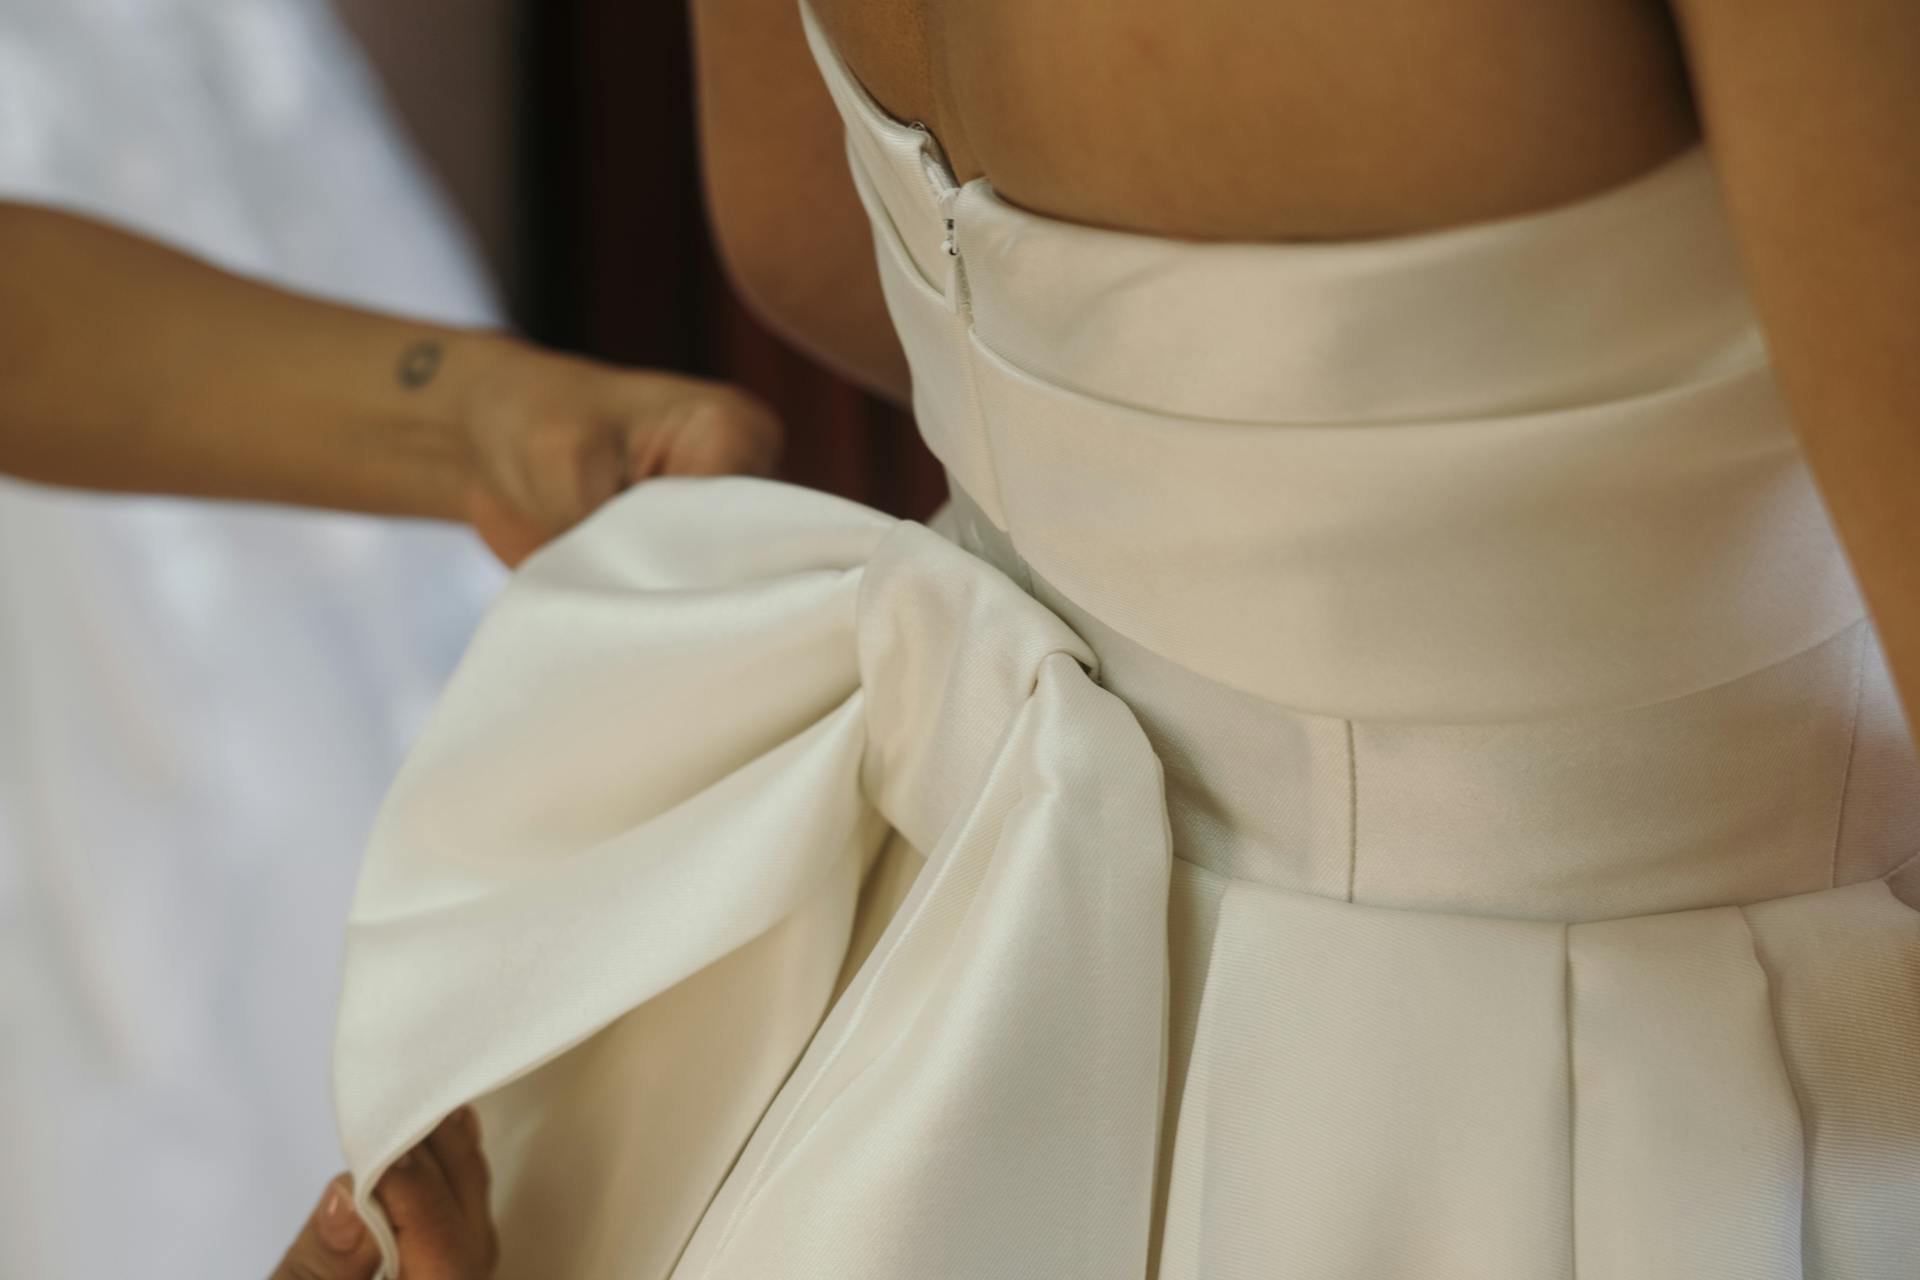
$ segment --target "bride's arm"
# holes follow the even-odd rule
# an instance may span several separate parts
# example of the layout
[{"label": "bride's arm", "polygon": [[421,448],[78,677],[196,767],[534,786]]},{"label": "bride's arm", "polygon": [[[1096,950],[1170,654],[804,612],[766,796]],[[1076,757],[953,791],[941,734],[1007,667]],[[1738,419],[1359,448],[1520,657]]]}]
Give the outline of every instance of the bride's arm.
[{"label": "bride's arm", "polygon": [[905,359],[884,308],[869,228],[849,175],[840,120],[806,44],[795,0],[692,0],[703,168],[711,222],[723,263],[741,294],[768,325],[806,353],[873,391],[905,403],[909,385]]},{"label": "bride's arm", "polygon": [[327,303],[242,279],[150,241],[73,215],[0,201],[0,472],[52,485],[279,502],[471,521],[504,558],[513,561],[578,520],[627,482],[652,475],[768,470],[775,457],[779,428],[767,409],[734,388],[667,373],[621,370],[544,351],[504,334],[443,327]]},{"label": "bride's arm", "polygon": [[1920,7],[1911,0],[1677,0],[1700,105],[1772,355],[1809,459],[1881,634],[1912,728],[1920,731]]}]

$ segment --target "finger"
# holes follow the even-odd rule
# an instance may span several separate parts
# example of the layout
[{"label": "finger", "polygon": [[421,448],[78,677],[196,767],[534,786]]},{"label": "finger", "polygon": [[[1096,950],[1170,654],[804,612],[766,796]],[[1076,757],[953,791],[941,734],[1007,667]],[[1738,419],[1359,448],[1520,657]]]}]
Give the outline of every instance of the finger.
[{"label": "finger", "polygon": [[404,1280],[471,1280],[485,1274],[479,1262],[488,1256],[490,1226],[485,1218],[472,1222],[460,1205],[446,1171],[429,1138],[403,1155],[382,1178],[377,1191],[394,1229]]},{"label": "finger", "polygon": [[438,1236],[457,1236],[462,1217],[455,1195],[437,1160],[424,1142],[400,1156],[381,1178],[377,1188],[377,1195],[404,1250],[410,1242]]},{"label": "finger", "polygon": [[467,505],[467,519],[485,545],[509,568],[516,568],[547,540],[541,530],[525,516],[491,491],[479,490],[470,496]]},{"label": "finger", "polygon": [[585,434],[581,451],[574,468],[572,490],[562,495],[571,503],[563,513],[564,527],[569,527],[597,509],[628,486],[628,461],[622,436],[617,424],[608,422],[594,426]]},{"label": "finger", "polygon": [[649,460],[657,472],[676,475],[770,474],[778,460],[783,430],[775,413],[755,397],[731,387],[706,386],[681,397],[654,436],[657,442]]},{"label": "finger", "polygon": [[292,1246],[272,1276],[272,1280],[370,1280],[380,1262],[377,1246],[353,1209],[350,1182],[344,1173],[331,1182]]},{"label": "finger", "polygon": [[530,516],[547,536],[554,536],[571,527],[623,488],[627,466],[619,431],[610,423],[579,424],[570,422],[530,434],[525,443],[527,508]]},{"label": "finger", "polygon": [[489,1217],[488,1198],[490,1174],[484,1155],[477,1113],[470,1105],[453,1112],[429,1137],[428,1142],[445,1173],[459,1207],[470,1222],[483,1222]]}]

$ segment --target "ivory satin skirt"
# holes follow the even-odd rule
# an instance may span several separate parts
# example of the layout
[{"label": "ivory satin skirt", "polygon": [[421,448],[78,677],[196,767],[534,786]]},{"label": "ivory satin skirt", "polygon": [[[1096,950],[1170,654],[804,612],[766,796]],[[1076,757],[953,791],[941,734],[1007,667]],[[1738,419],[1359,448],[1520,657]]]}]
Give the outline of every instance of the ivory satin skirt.
[{"label": "ivory satin skirt", "polygon": [[[508,1276],[1692,1276],[1899,1276],[1919,1250],[1920,1054],[1920,864],[1897,859],[1910,817],[1872,807],[1900,789],[1910,764],[1880,700],[1824,728],[1855,745],[1851,771],[1778,731],[1821,719],[1829,690],[1886,688],[1869,632],[1858,626],[1788,664],[1675,702],[1581,719],[1476,726],[1325,722],[1212,688],[1107,635],[1096,648],[1003,571],[932,533],[820,495],[744,480],[645,485],[525,569],[488,621],[387,806],[353,927],[337,1075],[350,1155],[364,1185],[453,1106],[478,1098],[495,1160]],[[1708,804],[1727,790],[1779,799],[1767,814]],[[1720,733],[1736,708],[1751,737]]]}]

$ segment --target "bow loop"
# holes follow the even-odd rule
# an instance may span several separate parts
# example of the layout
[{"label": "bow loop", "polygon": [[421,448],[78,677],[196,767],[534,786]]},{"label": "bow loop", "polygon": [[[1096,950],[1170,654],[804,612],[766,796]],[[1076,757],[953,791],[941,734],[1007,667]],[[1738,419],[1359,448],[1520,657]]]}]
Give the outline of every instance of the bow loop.
[{"label": "bow loop", "polygon": [[1062,652],[1089,671],[1096,666],[1092,651],[1065,623],[994,568],[921,525],[902,522],[881,541],[864,572],[858,603],[858,653],[861,685],[865,693],[869,742],[863,775],[869,794],[883,815],[918,848],[932,848],[965,803],[1004,740],[1014,716],[1032,694],[1045,658]]},{"label": "bow loop", "polygon": [[[976,1201],[972,1222],[1003,1221],[1044,1191],[1079,1233],[1004,1234],[988,1254],[1034,1261],[1063,1240],[1100,1238],[1101,1248],[1050,1258],[1048,1275],[1098,1279],[1128,1270],[1144,1249],[1164,1037],[1167,830],[1157,762],[1128,710],[1087,678],[1093,655],[1065,625],[993,569],[922,528],[822,495],[758,480],[648,481],[527,564],[489,614],[382,810],[351,916],[335,1064],[336,1110],[363,1211],[394,1268],[393,1240],[370,1192],[389,1163],[463,1102],[479,1103],[494,1162],[504,1277],[772,1275],[789,1244],[819,1251],[813,1274],[882,1275],[848,1250],[864,1230],[820,1209],[819,1186],[855,1215],[885,1166],[853,1155],[882,1143],[924,1207],[960,1193]],[[889,1231],[884,1274],[949,1274],[973,1244],[917,1236],[908,1215]],[[980,1093],[1025,1080],[1027,1116],[1085,1110],[1084,1141],[1031,1147],[1019,1108],[992,1109]],[[903,845],[927,859],[904,900],[862,891]],[[853,941],[880,935],[862,964]]]}]

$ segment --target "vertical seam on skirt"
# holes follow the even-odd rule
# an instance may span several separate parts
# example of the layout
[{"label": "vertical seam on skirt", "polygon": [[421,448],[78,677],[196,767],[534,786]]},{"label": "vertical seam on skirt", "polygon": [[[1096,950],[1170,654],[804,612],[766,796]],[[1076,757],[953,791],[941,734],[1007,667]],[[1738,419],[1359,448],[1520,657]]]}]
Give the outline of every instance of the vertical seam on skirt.
[{"label": "vertical seam on skirt", "polygon": [[[1163,1151],[1156,1153],[1156,1189],[1149,1234],[1148,1277],[1158,1277],[1166,1265],[1166,1236],[1170,1225],[1176,1176],[1185,1173],[1198,1177],[1201,1197],[1206,1195],[1206,1150],[1203,1144],[1195,1158],[1200,1162],[1197,1170],[1178,1162],[1182,1135],[1188,1135],[1188,1153],[1193,1151],[1189,1119],[1205,1123],[1211,1117],[1187,1115],[1189,1101],[1193,1099],[1193,1064],[1204,1043],[1210,1015],[1222,997],[1215,973],[1229,902],[1240,890],[1241,881],[1195,865],[1202,876],[1224,882],[1212,906],[1201,913],[1210,916],[1210,932],[1199,963],[1202,967],[1191,1037],[1186,1047],[1186,1059],[1181,1071],[1177,1098],[1170,1093],[1171,1063],[1161,1109]],[[1170,1113],[1173,1121],[1171,1136],[1167,1132],[1165,1120]],[[1169,1007],[1169,1047],[1172,1025]],[[1198,1141],[1205,1143],[1204,1128]]]},{"label": "vertical seam on skirt", "polygon": [[1344,721],[1348,770],[1349,796],[1349,863],[1347,871],[1346,902],[1354,903],[1357,872],[1357,763],[1353,720]]},{"label": "vertical seam on skirt", "polygon": [[1856,624],[1856,641],[1854,653],[1855,676],[1853,690],[1848,748],[1837,798],[1828,888],[1838,886],[1838,865],[1847,811],[1847,795],[1858,742],[1866,657],[1866,639],[1870,622],[1863,620]]},{"label": "vertical seam on skirt", "polygon": [[[791,1109],[769,1136],[767,1147],[749,1173],[744,1167],[746,1144],[721,1184],[745,1172],[747,1177],[740,1196],[726,1220],[702,1275],[708,1275],[723,1260],[751,1209],[755,1207],[768,1180],[789,1163],[800,1142],[823,1122],[824,1118],[864,1070],[857,1070],[823,1103],[821,1112],[805,1124],[789,1143],[788,1138],[806,1108],[867,1021],[874,999],[873,992],[889,975],[899,952],[897,946],[881,954],[878,942],[867,961],[876,965],[873,981],[855,998],[845,1025],[840,1028],[811,1079],[804,1083]],[[939,885],[939,875],[952,873],[951,857],[936,865],[931,853],[918,874],[935,873],[926,893],[912,905],[901,933],[910,932],[913,923],[925,915]],[[749,1145],[769,1119],[773,1105],[790,1085],[824,1031],[824,1017],[748,1137]],[[876,1053],[876,1058],[884,1056],[913,1029],[911,1019]],[[936,853],[951,834],[943,832]],[[909,905],[904,901],[896,911],[905,914]]]},{"label": "vertical seam on skirt", "polygon": [[1562,1011],[1565,1035],[1567,1127],[1568,1261],[1568,1280],[1578,1280],[1578,1176],[1576,1144],[1577,1102],[1575,1080],[1575,1045],[1573,979],[1573,961],[1571,943],[1572,923],[1564,923],[1562,929],[1563,965]]},{"label": "vertical seam on skirt", "polygon": [[1734,906],[1746,930],[1753,959],[1765,985],[1769,1017],[1773,1033],[1773,1041],[1781,1072],[1793,1100],[1802,1141],[1799,1245],[1802,1276],[1808,1275],[1809,1264],[1807,1231],[1809,1195],[1812,1187],[1811,1168],[1813,1145],[1808,1120],[1809,1111],[1803,1091],[1786,1051],[1778,1003],[1778,985],[1765,960],[1748,906]]}]

